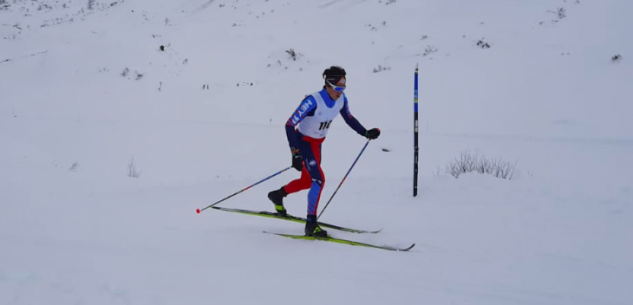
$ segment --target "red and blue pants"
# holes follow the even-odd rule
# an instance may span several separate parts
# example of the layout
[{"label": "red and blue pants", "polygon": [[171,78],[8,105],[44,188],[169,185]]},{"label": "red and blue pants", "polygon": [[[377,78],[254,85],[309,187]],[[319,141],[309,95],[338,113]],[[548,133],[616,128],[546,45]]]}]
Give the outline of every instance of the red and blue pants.
[{"label": "red and blue pants", "polygon": [[309,188],[308,197],[308,204],[307,215],[316,215],[320,198],[325,182],[325,177],[320,165],[321,163],[321,145],[326,138],[317,139],[305,136],[302,136],[298,149],[304,161],[301,177],[288,183],[284,188],[286,193],[290,194],[298,192]]}]

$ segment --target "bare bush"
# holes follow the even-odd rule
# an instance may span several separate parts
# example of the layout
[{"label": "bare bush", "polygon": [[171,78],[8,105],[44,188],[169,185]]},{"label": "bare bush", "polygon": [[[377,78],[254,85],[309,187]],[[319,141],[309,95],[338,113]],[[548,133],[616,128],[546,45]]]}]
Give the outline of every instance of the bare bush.
[{"label": "bare bush", "polygon": [[566,9],[562,7],[559,7],[556,11],[555,13],[559,20],[562,19],[564,19],[566,16]]},{"label": "bare bush", "polygon": [[[549,10],[548,9],[548,13],[551,13],[555,15],[557,19],[551,20],[554,24],[560,21],[565,18],[566,18],[567,11],[566,10],[564,7],[560,7],[553,11]],[[543,24],[543,22],[540,22],[540,24]],[[578,1],[577,4],[579,3]]]},{"label": "bare bush", "polygon": [[133,178],[139,178],[141,174],[141,172],[137,170],[134,160],[134,158],[132,158],[129,163],[128,166],[128,177]]},{"label": "bare bush", "polygon": [[391,70],[391,68],[389,67],[384,66],[386,67],[384,67],[380,65],[378,65],[378,67],[373,69],[373,73],[377,73],[379,72]]},{"label": "bare bush", "polygon": [[125,77],[128,79],[133,79],[137,81],[143,78],[144,75],[145,74],[135,70],[132,74],[130,69],[126,67],[121,73],[120,75],[123,77]]},{"label": "bare bush", "polygon": [[425,52],[421,55],[424,57],[425,57],[438,51],[438,49],[432,46],[428,45],[424,51]]},{"label": "bare bush", "polygon": [[291,48],[285,51],[290,57],[293,61],[295,61],[303,56],[303,54],[297,52],[293,49]]},{"label": "bare bush", "polygon": [[476,45],[483,49],[487,49],[490,48],[490,44],[487,42],[482,38],[483,39],[478,40],[476,43]]},{"label": "bare bush", "polygon": [[286,53],[288,53],[293,61],[296,61],[297,57],[297,55],[295,51],[291,48],[292,49],[286,50]]},{"label": "bare bush", "polygon": [[489,174],[499,178],[511,180],[514,174],[517,162],[512,163],[501,159],[502,158],[489,159],[477,153],[473,153],[466,151],[461,153],[459,158],[456,158],[453,162],[446,166],[445,172],[457,178],[462,174],[472,172],[476,172],[482,174]]}]

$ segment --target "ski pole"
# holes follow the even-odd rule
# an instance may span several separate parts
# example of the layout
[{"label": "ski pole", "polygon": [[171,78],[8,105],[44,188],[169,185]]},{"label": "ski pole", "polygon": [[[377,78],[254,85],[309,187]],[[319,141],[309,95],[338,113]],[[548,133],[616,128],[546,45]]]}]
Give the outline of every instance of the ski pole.
[{"label": "ski pole", "polygon": [[368,140],[351,166],[334,192],[318,216],[317,221],[321,216],[336,194],[342,185],[353,168],[368,145],[371,140]]},{"label": "ski pole", "polygon": [[218,204],[230,198],[247,190],[271,178],[280,174],[285,171],[289,170],[292,167],[288,167],[284,169],[259,181],[237,192],[206,207],[202,209],[195,209],[198,214],[205,210]]}]

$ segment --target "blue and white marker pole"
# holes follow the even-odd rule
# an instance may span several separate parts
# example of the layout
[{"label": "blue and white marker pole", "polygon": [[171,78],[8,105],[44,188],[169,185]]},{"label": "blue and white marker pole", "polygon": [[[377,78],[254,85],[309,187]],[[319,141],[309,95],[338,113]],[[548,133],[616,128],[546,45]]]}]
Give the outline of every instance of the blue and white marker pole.
[{"label": "blue and white marker pole", "polygon": [[418,64],[416,64],[414,79],[414,166],[413,189],[413,196],[416,197],[418,189],[418,155],[419,151],[418,142],[418,86]]}]

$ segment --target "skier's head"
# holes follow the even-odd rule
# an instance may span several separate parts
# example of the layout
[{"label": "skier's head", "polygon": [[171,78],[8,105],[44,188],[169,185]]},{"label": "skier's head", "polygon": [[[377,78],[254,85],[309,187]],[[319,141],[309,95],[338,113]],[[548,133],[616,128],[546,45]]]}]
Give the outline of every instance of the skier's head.
[{"label": "skier's head", "polygon": [[328,92],[333,99],[338,99],[346,87],[346,71],[342,68],[338,66],[332,66],[326,69],[323,73],[324,83],[324,87]]}]

